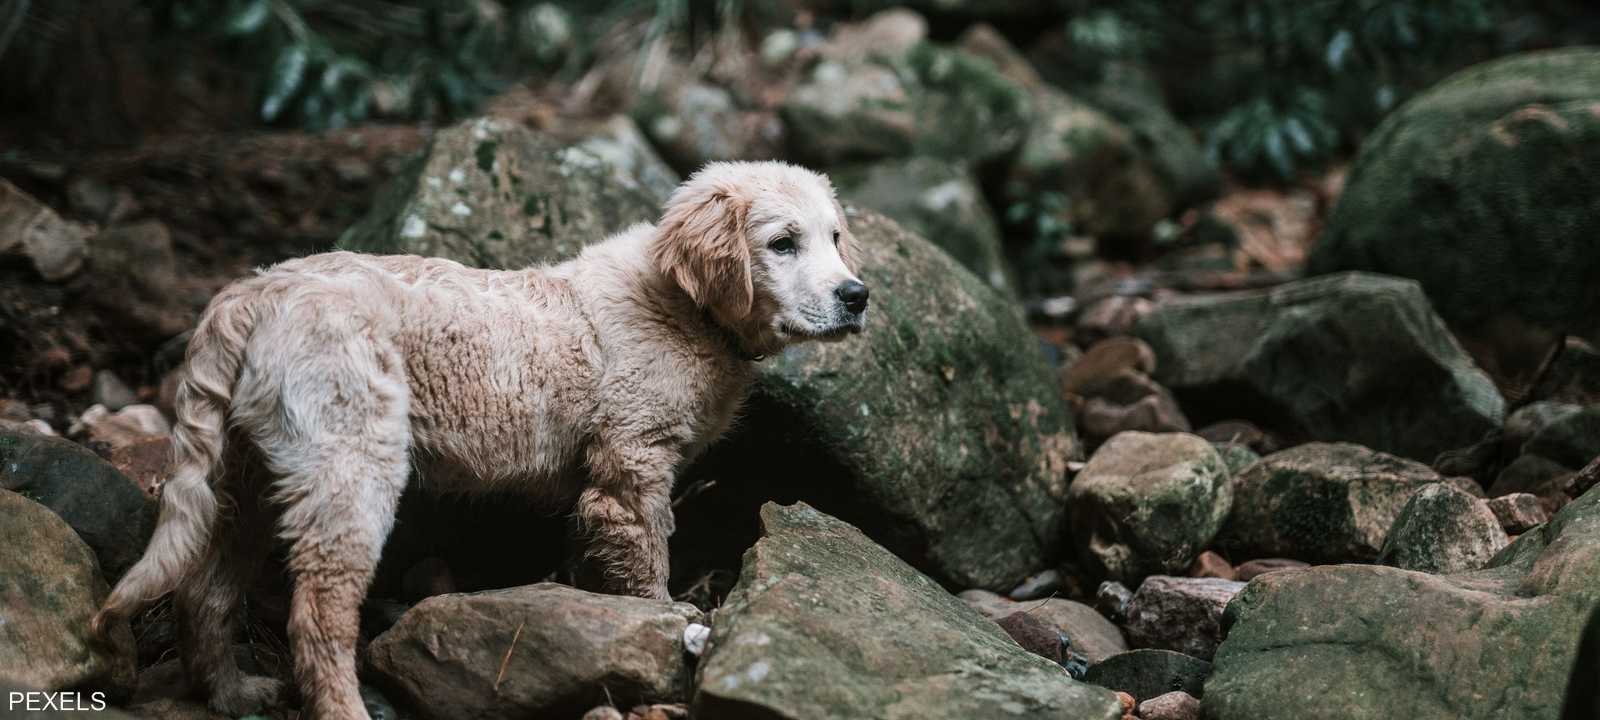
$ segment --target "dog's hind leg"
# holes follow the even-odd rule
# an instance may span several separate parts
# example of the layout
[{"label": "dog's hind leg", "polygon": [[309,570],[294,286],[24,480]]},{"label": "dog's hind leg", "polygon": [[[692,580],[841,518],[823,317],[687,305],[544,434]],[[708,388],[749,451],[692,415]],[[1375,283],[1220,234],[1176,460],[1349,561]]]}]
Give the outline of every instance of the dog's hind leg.
[{"label": "dog's hind leg", "polygon": [[233,645],[242,612],[243,593],[271,549],[273,537],[271,519],[261,499],[263,472],[250,464],[237,449],[245,443],[240,439],[231,443],[224,471],[239,478],[227,484],[236,489],[233,512],[212,533],[208,547],[198,567],[174,594],[178,618],[179,646],[183,665],[191,684],[205,695],[212,710],[233,717],[247,716],[280,703],[284,684],[276,678],[247,676],[241,671],[233,654]]}]

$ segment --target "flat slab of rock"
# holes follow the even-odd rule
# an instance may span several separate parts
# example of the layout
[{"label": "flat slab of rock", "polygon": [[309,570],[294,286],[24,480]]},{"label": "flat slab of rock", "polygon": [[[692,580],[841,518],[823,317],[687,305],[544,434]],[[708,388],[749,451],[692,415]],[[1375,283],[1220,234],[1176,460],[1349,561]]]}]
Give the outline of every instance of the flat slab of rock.
[{"label": "flat slab of rock", "polygon": [[700,612],[688,604],[591,593],[560,585],[543,583],[503,590],[435,596],[418,604],[369,646],[367,664],[375,680],[426,718],[444,720],[496,717],[577,716],[597,704],[683,700],[688,690],[689,670],[684,640],[685,627],[701,618]]},{"label": "flat slab of rock", "polygon": [[1559,717],[1580,636],[1600,587],[1600,492],[1591,490],[1562,510],[1550,522],[1519,537],[1483,571],[1441,576],[1380,566],[1333,566],[1259,576],[1229,605],[1228,635],[1216,654],[1215,671],[1206,686],[1206,716],[1215,720],[1299,719],[1304,720],[1362,720],[1401,717],[1422,720]]},{"label": "flat slab of rock", "polygon": [[1316,563],[1369,562],[1377,558],[1391,527],[1412,495],[1427,485],[1442,482],[1442,478],[1426,465],[1347,443],[1310,443],[1266,456],[1234,479],[1234,509],[1216,542],[1238,557],[1284,557]]},{"label": "flat slab of rock", "polygon": [[984,590],[969,590],[958,594],[960,598],[989,618],[997,621],[1013,613],[1024,612],[1052,625],[1068,638],[1071,650],[1084,656],[1092,664],[1129,649],[1120,629],[1091,607],[1065,598],[1052,598],[1029,601],[1015,601]]},{"label": "flat slab of rock", "polygon": [[1432,309],[1417,282],[1363,273],[1343,273],[1294,282],[1270,289],[1179,298],[1161,304],[1138,321],[1134,332],[1154,349],[1159,361],[1155,379],[1175,392],[1190,418],[1200,424],[1239,416],[1308,440],[1346,441],[1430,463],[1442,451],[1469,446],[1502,421],[1504,402],[1490,378],[1479,370]]},{"label": "flat slab of rock", "polygon": [[693,710],[696,717],[735,718],[1007,718],[1024,717],[1117,720],[1123,713],[1113,693],[1071,680],[1062,668],[1021,648],[990,621],[848,525],[802,504],[783,506],[769,504],[761,509],[765,535],[747,554],[740,581],[714,618],[711,641],[702,662]]},{"label": "flat slab of rock", "polygon": [[111,632],[109,647],[88,638],[88,623],[110,590],[100,575],[94,554],[66,522],[39,503],[7,490],[0,490],[0,597],[0,680],[40,690],[102,690],[116,698],[132,692],[136,681],[133,637],[128,625],[120,622]]},{"label": "flat slab of rock", "polygon": [[1205,660],[1211,659],[1222,638],[1221,620],[1227,605],[1246,583],[1225,579],[1153,576],[1144,580],[1125,609],[1127,620],[1124,628],[1132,645],[1138,647],[1172,650]]},{"label": "flat slab of rock", "polygon": [[1171,692],[1180,691],[1199,697],[1203,694],[1205,682],[1211,671],[1211,663],[1177,652],[1158,649],[1139,649],[1113,656],[1089,668],[1084,681],[1108,688],[1128,693],[1138,700],[1148,700]]}]

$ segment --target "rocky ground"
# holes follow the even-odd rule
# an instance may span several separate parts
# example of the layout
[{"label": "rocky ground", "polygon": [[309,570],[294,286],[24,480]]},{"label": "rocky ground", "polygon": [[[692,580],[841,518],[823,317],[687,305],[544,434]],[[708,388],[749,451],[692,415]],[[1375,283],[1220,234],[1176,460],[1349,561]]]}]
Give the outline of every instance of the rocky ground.
[{"label": "rocky ground", "polygon": [[[1567,49],[1508,58],[1465,70],[1402,106],[1370,137],[1350,169],[1270,192],[1232,187],[1156,96],[1052,85],[1047,51],[1020,50],[982,23],[935,42],[921,16],[898,9],[822,33],[782,26],[745,54],[668,63],[650,90],[612,108],[597,98],[643,59],[623,53],[591,78],[585,111],[553,115],[538,93],[510,94],[483,116],[438,129],[403,127],[156,143],[133,153],[70,165],[6,157],[0,180],[0,683],[10,688],[104,690],[127,718],[214,718],[184,690],[170,610],[161,605],[94,645],[86,619],[149,538],[170,448],[171,384],[188,329],[212,292],[250,267],[331,247],[437,255],[488,268],[559,260],[604,234],[653,217],[682,174],[711,159],[784,157],[830,172],[842,190],[875,301],[868,332],[845,344],[801,347],[763,363],[742,423],[678,480],[671,602],[602,596],[570,587],[564,522],[509,502],[465,503],[408,495],[363,616],[362,672],[374,718],[1042,717],[1249,720],[1264,718],[1557,718],[1588,609],[1600,601],[1600,388],[1600,250],[1592,232],[1600,212],[1600,51]],[[250,590],[236,653],[259,672],[284,673],[286,586],[279,570]],[[1073,233],[1042,244],[1008,215],[1049,191],[1068,200],[1044,211]]]}]

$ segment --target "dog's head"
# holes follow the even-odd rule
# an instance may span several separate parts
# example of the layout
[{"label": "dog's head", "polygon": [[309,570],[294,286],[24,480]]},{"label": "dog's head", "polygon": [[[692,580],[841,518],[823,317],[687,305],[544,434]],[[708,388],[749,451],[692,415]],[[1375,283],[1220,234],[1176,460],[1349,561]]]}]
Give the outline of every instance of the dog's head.
[{"label": "dog's head", "polygon": [[803,340],[836,340],[863,329],[869,292],[856,275],[857,249],[832,186],[824,175],[780,162],[721,162],[708,164],[679,187],[669,199],[650,251],[656,267],[756,352],[765,352]]}]

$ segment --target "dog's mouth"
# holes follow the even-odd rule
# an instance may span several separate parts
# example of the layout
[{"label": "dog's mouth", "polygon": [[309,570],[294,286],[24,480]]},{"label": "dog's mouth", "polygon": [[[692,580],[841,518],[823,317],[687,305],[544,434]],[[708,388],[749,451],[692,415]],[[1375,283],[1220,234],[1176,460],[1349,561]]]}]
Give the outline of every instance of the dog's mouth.
[{"label": "dog's mouth", "polygon": [[824,328],[804,327],[785,321],[780,328],[785,334],[798,339],[828,341],[837,341],[852,335],[860,334],[864,328],[864,324],[861,320],[833,325]]}]

